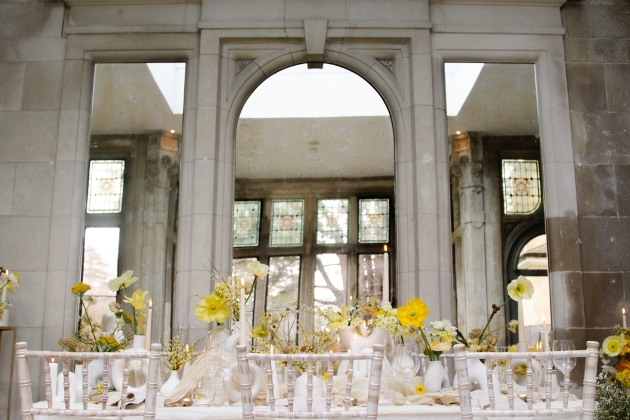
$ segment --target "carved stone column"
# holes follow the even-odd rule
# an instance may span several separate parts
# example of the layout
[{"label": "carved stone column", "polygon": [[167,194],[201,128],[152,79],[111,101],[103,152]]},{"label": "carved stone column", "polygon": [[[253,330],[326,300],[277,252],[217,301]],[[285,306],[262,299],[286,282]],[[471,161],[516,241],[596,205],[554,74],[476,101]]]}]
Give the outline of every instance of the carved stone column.
[{"label": "carved stone column", "polygon": [[165,304],[170,305],[171,278],[166,275],[168,270],[166,256],[171,254],[167,250],[167,238],[169,234],[168,217],[171,204],[171,190],[173,177],[177,176],[179,171],[179,135],[161,131],[148,133],[146,177],[145,182],[146,192],[144,198],[142,242],[142,279],[143,288],[149,290],[149,295],[153,300],[153,309],[151,338],[154,343],[164,332],[164,312]]},{"label": "carved stone column", "polygon": [[452,151],[450,159],[451,172],[453,179],[453,201],[456,205],[457,212],[453,211],[454,217],[459,216],[454,222],[453,241],[455,245],[455,265],[458,314],[458,325],[461,331],[465,334],[474,328],[483,326],[486,321],[490,304],[487,297],[486,266],[486,250],[484,200],[484,190],[482,173],[483,161],[483,147],[480,134],[474,133],[464,133],[450,137]]}]

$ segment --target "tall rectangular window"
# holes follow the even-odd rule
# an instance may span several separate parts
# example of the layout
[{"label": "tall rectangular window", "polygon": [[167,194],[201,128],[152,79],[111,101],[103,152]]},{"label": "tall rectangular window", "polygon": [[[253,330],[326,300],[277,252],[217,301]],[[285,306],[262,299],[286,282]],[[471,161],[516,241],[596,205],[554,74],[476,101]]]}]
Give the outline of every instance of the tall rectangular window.
[{"label": "tall rectangular window", "polygon": [[389,199],[359,199],[359,243],[389,243]]},{"label": "tall rectangular window", "polygon": [[270,246],[275,247],[298,246],[302,245],[303,237],[304,207],[304,200],[272,200],[272,207],[270,241]]},{"label": "tall rectangular window", "polygon": [[87,214],[110,213],[120,213],[122,209],[123,189],[123,179],[125,164],[125,160],[92,160],[90,164],[87,209]]},{"label": "tall rectangular window", "polygon": [[502,166],[504,209],[505,214],[530,214],[537,210],[541,203],[541,190],[539,164],[537,160],[510,159],[502,159]]},{"label": "tall rectangular window", "polygon": [[261,201],[236,201],[234,205],[234,224],[233,228],[234,232],[233,247],[255,247],[259,245],[260,218],[261,212]]},{"label": "tall rectangular window", "polygon": [[324,199],[318,200],[317,209],[317,244],[326,244],[330,245],[337,244],[347,244],[348,240],[348,225],[349,203],[349,199]]}]

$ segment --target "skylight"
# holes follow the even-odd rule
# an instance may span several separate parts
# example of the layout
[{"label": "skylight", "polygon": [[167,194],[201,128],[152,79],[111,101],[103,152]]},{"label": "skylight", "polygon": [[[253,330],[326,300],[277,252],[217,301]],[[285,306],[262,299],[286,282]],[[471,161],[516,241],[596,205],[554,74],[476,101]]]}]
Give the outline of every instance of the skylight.
[{"label": "skylight", "polygon": [[240,118],[310,118],[333,117],[366,116],[390,116],[383,100],[374,88],[362,78],[354,73],[337,66],[325,64],[323,69],[308,69],[305,63],[281,71],[266,79],[251,95],[244,106]]},{"label": "skylight", "polygon": [[475,83],[483,67],[484,63],[445,63],[445,75],[446,97],[447,116],[457,116],[465,102]]},{"label": "skylight", "polygon": [[185,63],[146,63],[149,69],[162,94],[169,106],[173,114],[183,114],[184,100],[185,68]]}]

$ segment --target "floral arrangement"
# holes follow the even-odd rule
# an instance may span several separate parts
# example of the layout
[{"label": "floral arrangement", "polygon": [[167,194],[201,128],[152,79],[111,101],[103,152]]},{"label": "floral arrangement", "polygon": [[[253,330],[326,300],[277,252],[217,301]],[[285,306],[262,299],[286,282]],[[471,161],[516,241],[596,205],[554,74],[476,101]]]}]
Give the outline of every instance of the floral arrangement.
[{"label": "floral arrangement", "polygon": [[121,350],[130,342],[131,337],[127,337],[120,342],[114,337],[116,329],[111,336],[100,334],[101,326],[90,318],[88,310],[94,299],[90,296],[85,296],[85,293],[91,289],[90,285],[81,282],[71,286],[71,292],[79,298],[79,303],[83,313],[79,320],[79,332],[73,336],[59,339],[58,343],[64,351],[79,352],[89,351],[98,352],[113,352]]},{"label": "floral arrangement", "polygon": [[[286,354],[306,353],[313,354],[323,354],[332,346],[335,333],[328,328],[319,331],[309,332],[299,323],[297,309],[292,309],[289,308],[276,314],[269,313],[265,313],[261,324],[252,328],[252,334],[255,342],[259,344],[259,352],[263,352],[272,347],[279,353]],[[307,367],[307,362],[296,362],[296,366],[300,371],[305,372]]]},{"label": "floral arrangement", "polygon": [[630,370],[630,328],[624,328],[618,325],[616,325],[613,330],[614,334],[606,338],[603,342],[600,351],[600,356],[604,364],[609,365],[611,358],[617,358],[617,362],[615,366],[618,372]]},{"label": "floral arrangement", "polygon": [[6,299],[6,292],[8,291],[15,296],[15,289],[20,283],[20,279],[19,274],[14,272],[10,272],[2,267],[0,265],[0,290],[2,293],[2,297],[0,301],[0,320],[2,320],[4,315],[4,311],[12,306]]},{"label": "floral arrangement", "polygon": [[197,303],[195,313],[198,319],[209,323],[215,321],[219,324],[223,324],[230,317],[235,322],[239,321],[240,315],[240,290],[244,287],[246,298],[245,304],[252,297],[258,278],[264,278],[268,273],[270,267],[257,261],[253,261],[248,265],[248,269],[254,276],[254,280],[250,282],[243,282],[237,277],[229,276],[226,281],[216,269],[213,265],[211,272],[211,277],[215,284],[215,288],[212,294],[205,296],[201,296],[201,301]]},{"label": "floral arrangement", "polygon": [[[326,328],[333,332],[348,327],[353,327],[357,329],[357,334],[361,335],[365,334],[368,327],[384,328],[385,321],[381,321],[381,325],[377,325],[379,319],[383,317],[386,312],[384,308],[380,306],[377,298],[371,298],[367,299],[365,295],[361,295],[358,299],[354,300],[352,305],[347,306],[342,304],[339,310],[337,310],[331,306],[323,308],[303,307],[302,309],[313,313],[328,321]],[[395,310],[390,305],[388,315],[393,312],[395,318]],[[393,329],[397,328],[392,326]]]},{"label": "floral arrangement", "polygon": [[494,317],[511,299],[518,302],[524,299],[531,299],[534,292],[534,288],[532,282],[524,276],[520,276],[516,279],[511,281],[507,287],[508,299],[500,305],[492,304],[493,310],[486,323],[483,329],[475,328],[469,331],[467,340],[459,330],[457,330],[457,336],[467,348],[470,352],[484,352],[497,351],[496,347],[498,339],[495,333],[505,328],[515,334],[519,323],[517,320],[512,320],[502,327],[489,331],[489,327],[491,322]]},{"label": "floral arrangement", "polygon": [[202,339],[197,340],[189,345],[185,344],[188,340],[188,331],[184,332],[181,328],[178,327],[176,335],[165,343],[160,339],[162,345],[165,352],[167,353],[166,360],[168,368],[173,371],[179,371],[188,362],[193,361],[198,357],[200,353],[196,351],[201,343]]},{"label": "floral arrangement", "polygon": [[630,397],[628,393],[630,390],[630,370],[626,369],[615,373],[613,368],[605,370],[598,376],[595,395],[595,418],[599,420],[615,420],[627,418],[630,411]]},{"label": "floral arrangement", "polygon": [[424,344],[424,354],[432,361],[437,361],[442,353],[450,351],[453,343],[459,343],[456,337],[457,329],[447,320],[436,321],[431,323],[429,328],[424,326],[424,321],[429,314],[429,308],[421,299],[414,297],[411,301],[407,300],[406,305],[398,308],[396,314],[398,320],[401,326],[410,328],[418,332]]},{"label": "floral arrangement", "polygon": [[128,287],[137,281],[138,277],[133,277],[133,270],[128,270],[119,277],[109,281],[108,286],[112,292],[117,292],[123,287],[125,294],[123,302],[130,304],[132,309],[132,314],[131,316],[124,312],[120,304],[116,303],[110,304],[110,309],[116,317],[117,323],[120,326],[127,323],[131,326],[134,335],[144,335],[146,327],[146,315],[144,311],[147,305],[146,296],[149,291],[135,290],[129,298],[128,293]]}]

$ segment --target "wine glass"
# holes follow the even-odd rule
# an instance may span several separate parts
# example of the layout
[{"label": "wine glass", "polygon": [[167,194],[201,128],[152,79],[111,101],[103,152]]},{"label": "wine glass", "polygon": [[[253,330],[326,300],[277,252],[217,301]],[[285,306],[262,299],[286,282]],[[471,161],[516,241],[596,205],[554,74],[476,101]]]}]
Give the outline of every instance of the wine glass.
[{"label": "wine glass", "polygon": [[405,344],[401,344],[397,346],[397,350],[395,358],[396,371],[405,377],[407,392],[405,405],[411,405],[410,396],[411,378],[416,375],[419,369],[420,365],[419,348],[417,343],[407,343]]},{"label": "wine glass", "polygon": [[395,386],[395,377],[397,373],[397,365],[396,354],[398,349],[396,340],[394,336],[388,335],[385,340],[384,355],[384,363],[389,373],[389,377],[384,377],[391,386],[386,386],[384,396],[380,401],[385,405],[394,404]]},{"label": "wine glass", "polygon": [[[553,363],[557,370],[561,372],[565,376],[575,367],[576,363],[576,358],[564,357],[553,357]],[[552,346],[552,351],[575,351],[575,347],[572,340],[554,340]]]},{"label": "wine glass", "polygon": [[194,406],[199,407],[209,407],[213,404],[216,394],[215,377],[205,373],[198,380],[196,384],[192,390],[192,402]]}]

